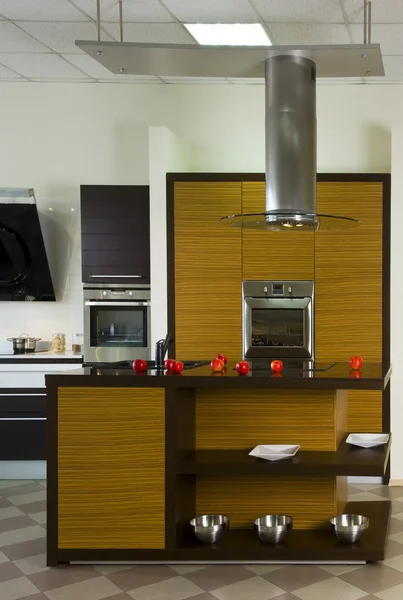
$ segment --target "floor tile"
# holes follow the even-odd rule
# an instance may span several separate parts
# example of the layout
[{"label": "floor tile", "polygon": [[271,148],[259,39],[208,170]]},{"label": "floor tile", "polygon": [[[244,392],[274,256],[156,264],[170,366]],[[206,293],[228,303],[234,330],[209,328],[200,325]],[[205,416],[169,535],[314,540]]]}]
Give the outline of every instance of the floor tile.
[{"label": "floor tile", "polygon": [[400,514],[403,510],[403,502],[402,502],[398,499],[392,499],[391,504],[391,514],[394,518],[395,514]]},{"label": "floor tile", "polygon": [[267,580],[276,585],[280,588],[286,591],[291,592],[298,589],[309,586],[332,577],[331,574],[315,566],[301,565],[293,565],[280,570],[269,573],[263,576]]},{"label": "floor tile", "polygon": [[39,524],[46,524],[47,516],[47,515],[46,511],[42,511],[44,512],[33,513],[28,516]]},{"label": "floor tile", "polygon": [[[202,594],[195,596],[192,597],[192,600],[216,600],[216,597],[212,596],[210,593],[206,592],[202,593]],[[114,598],[113,600],[115,600]]]},{"label": "floor tile", "polygon": [[46,550],[46,537],[42,537],[36,539],[25,542],[15,544],[8,546],[3,549],[4,553],[10,560],[14,560],[31,556],[38,554],[44,553]]},{"label": "floor tile", "polygon": [[12,518],[0,520],[0,533],[29,527],[35,526],[36,523],[29,516],[22,514],[21,516],[17,516]]},{"label": "floor tile", "polygon": [[9,560],[7,556],[0,551],[0,564],[8,561]]},{"label": "floor tile", "polygon": [[294,591],[293,594],[302,600],[357,600],[362,598],[367,594],[362,590],[338,578],[332,578],[325,581]]},{"label": "floor tile", "polygon": [[38,525],[34,525],[34,526],[8,531],[0,533],[0,547],[4,549],[4,547],[18,543],[27,541],[43,537],[45,537],[45,532],[43,528]]},{"label": "floor tile", "polygon": [[39,591],[32,582],[30,582],[28,578],[24,577],[20,577],[20,578],[0,583],[0,596],[1,600],[19,600],[33,595],[39,592]]},{"label": "floor tile", "polygon": [[244,568],[259,576],[279,570],[285,568],[285,566],[283,565],[275,565],[253,564],[251,565],[245,565]]},{"label": "floor tile", "polygon": [[398,520],[403,521],[403,512],[399,513],[397,513],[393,515],[393,518]]},{"label": "floor tile", "polygon": [[[388,536],[389,540],[403,544],[403,532],[398,532],[400,533],[395,533]],[[403,549],[403,546],[402,547]]]},{"label": "floor tile", "polygon": [[403,487],[393,486],[392,487],[388,486],[382,486],[380,487],[375,489],[371,491],[371,493],[384,497],[387,499],[393,499],[402,498],[403,496]]},{"label": "floor tile", "polygon": [[5,488],[1,492],[2,497],[13,497],[27,494],[35,492],[44,492],[43,486],[38,483],[33,483],[23,484]]},{"label": "floor tile", "polygon": [[201,594],[203,590],[184,577],[178,576],[165,581],[153,584],[127,592],[129,596],[135,600],[184,600]]},{"label": "floor tile", "polygon": [[249,579],[228,585],[211,591],[212,595],[221,600],[268,600],[279,596],[284,593],[284,590],[260,577],[256,576]]},{"label": "floor tile", "polygon": [[209,591],[227,586],[249,578],[253,578],[253,573],[240,566],[232,565],[219,565],[215,566],[209,566],[202,570],[191,573],[187,575],[187,578],[205,591]]},{"label": "floor tile", "polygon": [[135,566],[127,570],[113,573],[108,575],[108,579],[118,586],[121,590],[126,591],[144,587],[148,585],[161,582],[177,576],[177,574],[169,567],[162,565],[144,565],[140,566]]},{"label": "floor tile", "polygon": [[362,492],[355,494],[354,495],[354,502],[369,501],[384,501],[388,499],[374,493],[370,491],[362,491]]},{"label": "floor tile", "polygon": [[40,591],[44,592],[65,586],[67,586],[95,578],[99,578],[100,574],[91,566],[73,565],[62,565],[62,566],[33,574],[30,576],[30,580],[35,584]]},{"label": "floor tile", "polygon": [[36,483],[32,480],[0,480],[0,493],[3,495],[1,491],[11,487],[15,487],[20,485],[24,485]]},{"label": "floor tile", "polygon": [[26,575],[31,575],[35,573],[41,572],[48,569],[46,565],[46,554],[44,553],[14,561],[14,564]]},{"label": "floor tile", "polygon": [[403,531],[403,521],[392,517],[391,518],[389,522],[389,535],[391,535],[395,533],[398,533]]},{"label": "floor tile", "polygon": [[360,568],[364,565],[321,565],[320,568],[326,571],[334,576],[338,576],[355,570]]},{"label": "floor tile", "polygon": [[361,491],[368,491],[376,489],[383,487],[382,484],[366,483],[355,483],[351,485],[353,487],[360,490]]},{"label": "floor tile", "polygon": [[9,561],[0,564],[0,582],[2,582],[22,577],[22,573],[20,569],[11,562]]},{"label": "floor tile", "polygon": [[8,497],[9,502],[16,506],[23,506],[23,505],[46,500],[46,491],[41,487],[41,491],[31,492],[33,493],[21,494],[17,495]]},{"label": "floor tile", "polygon": [[28,597],[27,596],[23,598],[19,599],[20,600],[48,600],[44,594],[40,593],[39,594],[35,594]]},{"label": "floor tile", "polygon": [[3,508],[12,506],[12,504],[8,501],[9,500],[0,496],[0,509]]},{"label": "floor tile", "polygon": [[29,514],[34,514],[40,512],[46,511],[46,500],[40,500],[42,501],[31,502],[28,504],[21,506],[21,511],[22,509],[24,513],[31,515]]},{"label": "floor tile", "polygon": [[0,508],[0,520],[7,519],[15,517],[24,515],[24,513],[18,508],[10,504],[9,506],[4,508]]},{"label": "floor tile", "polygon": [[349,573],[341,575],[341,579],[363,590],[369,594],[374,594],[386,589],[403,583],[403,573],[390,568],[381,563],[373,563],[365,566],[359,569]]},{"label": "floor tile", "polygon": [[110,565],[104,564],[106,565],[94,565],[94,568],[100,573],[104,575],[109,575],[109,574],[113,573],[130,569],[132,567],[129,565]]},{"label": "floor tile", "polygon": [[403,584],[400,584],[400,585],[392,587],[374,594],[377,598],[381,598],[381,600],[402,600],[403,596]]},{"label": "floor tile", "polygon": [[394,558],[392,557],[398,556],[403,554],[403,544],[397,542],[389,539],[388,538],[385,550],[385,559]]},{"label": "floor tile", "polygon": [[49,600],[102,600],[106,598],[112,598],[121,592],[115,585],[104,576],[101,576],[94,579],[83,581],[55,589],[44,593]]},{"label": "floor tile", "polygon": [[170,565],[170,568],[181,575],[186,575],[192,572],[193,572],[205,569],[208,565],[194,565],[191,564],[187,565]]}]

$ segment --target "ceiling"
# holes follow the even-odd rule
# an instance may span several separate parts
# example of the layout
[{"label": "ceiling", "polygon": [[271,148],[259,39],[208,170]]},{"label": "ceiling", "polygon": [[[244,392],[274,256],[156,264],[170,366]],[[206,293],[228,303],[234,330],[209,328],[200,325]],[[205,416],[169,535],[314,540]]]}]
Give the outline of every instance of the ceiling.
[{"label": "ceiling", "polygon": [[[363,0],[123,0],[124,41],[183,44],[196,43],[181,23],[245,22],[249,23],[260,22],[266,29],[273,44],[286,45],[363,43]],[[96,0],[0,0],[0,81],[73,82],[91,83],[102,82],[131,83],[176,83],[176,79],[125,75],[114,75],[75,46],[75,40],[96,40]],[[372,0],[372,43],[380,43],[386,74],[385,78],[323,80],[318,83],[403,83],[403,0]],[[101,36],[104,41],[119,41],[118,0],[101,0]],[[184,83],[216,82],[187,78]],[[222,84],[239,83],[240,80],[221,79]],[[262,84],[262,79],[244,81],[249,84]]]}]

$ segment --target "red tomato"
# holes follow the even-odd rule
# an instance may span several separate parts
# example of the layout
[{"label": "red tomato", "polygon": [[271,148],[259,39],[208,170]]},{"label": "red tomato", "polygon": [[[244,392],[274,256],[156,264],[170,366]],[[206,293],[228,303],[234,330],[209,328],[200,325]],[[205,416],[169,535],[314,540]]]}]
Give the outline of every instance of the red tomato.
[{"label": "red tomato", "polygon": [[250,370],[250,366],[248,362],[249,361],[241,361],[236,364],[236,369],[239,375],[246,375],[248,374]]},{"label": "red tomato", "polygon": [[182,372],[184,368],[184,366],[183,362],[179,361],[174,361],[172,368],[173,373],[178,374]]},{"label": "red tomato", "polygon": [[355,369],[351,371],[349,375],[350,378],[362,378],[363,376],[362,372],[359,370]]},{"label": "red tomato", "polygon": [[349,364],[352,369],[359,369],[361,368],[363,364],[363,360],[362,357],[358,356],[352,356],[349,361]]},{"label": "red tomato", "polygon": [[169,370],[167,371],[172,371],[173,365],[175,362],[175,360],[173,359],[166,359],[164,363],[165,369]]},{"label": "red tomato", "polygon": [[147,361],[142,359],[137,359],[133,361],[132,366],[133,370],[135,370],[135,372],[140,373],[145,372],[147,369]]},{"label": "red tomato", "polygon": [[228,364],[227,363],[227,356],[223,354],[218,354],[216,358],[223,361],[224,365]]},{"label": "red tomato", "polygon": [[283,364],[281,360],[273,360],[271,363],[271,368],[273,372],[278,373],[282,371],[283,369]]},{"label": "red tomato", "polygon": [[211,370],[214,372],[219,372],[223,371],[224,367],[225,366],[223,361],[221,359],[217,358],[215,359],[213,359],[210,364]]}]

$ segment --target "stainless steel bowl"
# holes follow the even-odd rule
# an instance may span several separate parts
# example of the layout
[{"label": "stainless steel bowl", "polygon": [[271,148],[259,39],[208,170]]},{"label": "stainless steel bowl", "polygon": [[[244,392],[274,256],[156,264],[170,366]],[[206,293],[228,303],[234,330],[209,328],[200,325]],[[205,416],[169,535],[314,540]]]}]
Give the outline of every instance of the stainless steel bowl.
[{"label": "stainless steel bowl", "polygon": [[362,535],[369,527],[369,519],[362,515],[346,514],[342,514],[332,518],[330,521],[332,529],[335,535],[340,542],[347,543],[354,543],[358,542]]},{"label": "stainless steel bowl", "polygon": [[254,521],[255,530],[257,534],[262,542],[275,544],[283,541],[291,530],[293,525],[293,518],[287,515],[267,515],[259,518]]},{"label": "stainless steel bowl", "polygon": [[208,515],[203,515],[195,517],[189,522],[192,530],[196,538],[201,542],[207,544],[212,544],[217,542],[224,534],[229,527],[230,521],[229,517],[225,515],[217,515],[212,514]]}]

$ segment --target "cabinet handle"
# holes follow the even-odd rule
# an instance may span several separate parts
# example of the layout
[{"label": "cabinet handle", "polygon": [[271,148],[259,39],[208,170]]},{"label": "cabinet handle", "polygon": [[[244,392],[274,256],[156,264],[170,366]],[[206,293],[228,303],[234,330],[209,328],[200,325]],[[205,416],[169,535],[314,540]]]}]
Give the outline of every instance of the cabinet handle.
[{"label": "cabinet handle", "polygon": [[0,421],[46,421],[46,417],[40,417],[38,418],[0,418]]},{"label": "cabinet handle", "polygon": [[141,302],[119,301],[121,302],[115,301],[104,301],[106,302],[98,301],[85,301],[85,306],[109,307],[111,306],[132,307],[147,307],[151,306],[151,302]]},{"label": "cabinet handle", "polygon": [[106,274],[104,275],[90,275],[91,278],[142,278],[145,276],[141,275],[110,275]]}]

